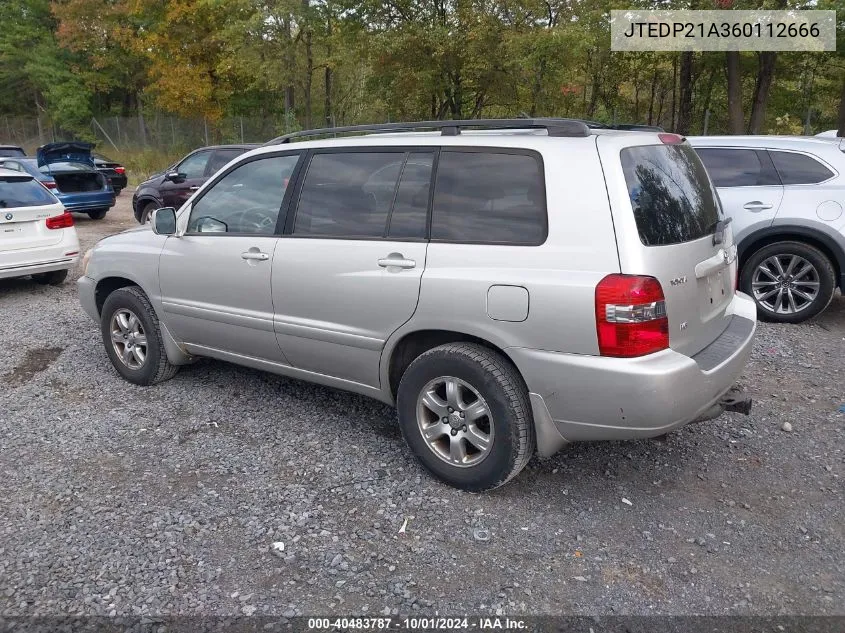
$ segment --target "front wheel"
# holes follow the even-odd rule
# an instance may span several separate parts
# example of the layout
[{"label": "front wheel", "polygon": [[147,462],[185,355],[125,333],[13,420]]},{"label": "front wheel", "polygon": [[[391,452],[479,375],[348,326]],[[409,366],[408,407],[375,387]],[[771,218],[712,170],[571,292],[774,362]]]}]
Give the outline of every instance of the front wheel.
[{"label": "front wheel", "polygon": [[397,405],[400,428],[408,445],[426,469],[450,485],[469,491],[483,491],[501,486],[517,475],[525,466],[534,452],[535,440],[533,421],[527,390],[521,377],[513,366],[495,351],[474,343],[455,343],[440,346],[426,352],[413,361],[401,378],[397,396]]},{"label": "front wheel", "polygon": [[832,299],[835,288],[835,271],[828,257],[818,249],[802,242],[786,241],[768,245],[753,253],[743,265],[739,287],[756,301],[760,318],[767,321],[790,323],[800,323],[818,314],[828,306]]},{"label": "front wheel", "polygon": [[153,211],[160,206],[153,202],[148,202],[142,207],[138,217],[139,224],[146,224],[150,222]]},{"label": "front wheel", "polygon": [[88,212],[89,217],[94,220],[99,220],[104,219],[109,209],[99,209],[97,210]]},{"label": "front wheel", "polygon": [[167,358],[157,315],[144,292],[136,286],[128,286],[114,291],[106,298],[101,314],[101,334],[108,355],[115,369],[127,381],[144,386],[152,385],[170,378],[178,371],[178,366],[172,365]]}]

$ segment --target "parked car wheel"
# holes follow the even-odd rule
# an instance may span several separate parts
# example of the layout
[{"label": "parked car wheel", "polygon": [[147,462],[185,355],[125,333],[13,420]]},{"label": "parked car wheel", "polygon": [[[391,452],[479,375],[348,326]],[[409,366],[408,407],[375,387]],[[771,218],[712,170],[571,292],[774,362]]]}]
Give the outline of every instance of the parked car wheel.
[{"label": "parked car wheel", "polygon": [[790,323],[800,323],[818,314],[828,306],[832,299],[835,288],[835,272],[832,264],[826,255],[816,248],[804,243],[792,241],[785,241],[768,245],[753,253],[744,264],[740,279],[740,289],[755,299],[758,309],[758,317],[767,321]]},{"label": "parked car wheel", "polygon": [[39,284],[50,285],[61,285],[66,279],[68,275],[68,269],[53,271],[44,273],[40,273],[32,275],[32,279]]},{"label": "parked car wheel", "polygon": [[113,189],[115,197],[119,196],[122,190],[122,188],[119,188],[113,187]]},{"label": "parked car wheel", "polygon": [[503,485],[522,470],[534,452],[535,440],[532,415],[527,390],[521,377],[513,366],[496,352],[475,343],[455,343],[440,346],[426,352],[413,361],[402,377],[398,390],[397,405],[400,428],[406,441],[415,455],[429,471],[450,485],[469,491],[482,491]]},{"label": "parked car wheel", "polygon": [[138,385],[147,386],[169,379],[177,373],[178,367],[168,362],[163,343],[158,318],[146,295],[135,285],[114,290],[106,299],[101,314],[101,333],[107,353],[114,367],[123,378]]},{"label": "parked car wheel", "polygon": [[155,202],[149,202],[144,204],[138,216],[138,220],[140,224],[145,224],[149,223],[153,211],[159,207]]},{"label": "parked car wheel", "polygon": [[89,217],[94,220],[99,220],[104,219],[109,209],[99,209],[97,210],[88,212]]}]

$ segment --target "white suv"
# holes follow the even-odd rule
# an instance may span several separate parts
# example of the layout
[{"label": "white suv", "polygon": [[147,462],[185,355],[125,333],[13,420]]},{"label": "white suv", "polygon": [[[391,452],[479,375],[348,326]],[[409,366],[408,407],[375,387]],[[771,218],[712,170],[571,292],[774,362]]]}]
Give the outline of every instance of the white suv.
[{"label": "white suv", "polygon": [[64,281],[70,268],[76,264],[79,254],[79,244],[72,215],[68,213],[56,197],[29,174],[0,168],[0,279],[29,276],[39,283],[58,285]]},{"label": "white suv", "polygon": [[[715,417],[726,407],[747,412],[750,401],[727,395],[749,356],[756,324],[754,302],[735,291],[735,246],[702,163],[683,138],[670,134],[594,130],[579,121],[543,119],[433,122],[319,130],[286,136],[231,161],[177,211],[155,210],[151,225],[104,239],[87,255],[79,289],[82,306],[99,323],[110,362],[125,379],[145,386],[165,379],[198,355],[215,358],[365,394],[397,406],[400,427],[413,452],[430,471],[451,484],[474,491],[499,486],[518,474],[535,451],[548,456],[572,441],[660,436],[697,418]],[[297,137],[358,132],[358,136],[291,143]],[[423,133],[385,133],[405,130],[435,130]]]},{"label": "white suv", "polygon": [[740,288],[756,300],[760,317],[772,321],[798,323],[818,314],[828,306],[837,287],[845,289],[845,139],[766,136],[714,136],[710,137],[691,137],[689,141],[700,155],[717,188],[726,213],[733,218],[733,227],[740,258]]}]

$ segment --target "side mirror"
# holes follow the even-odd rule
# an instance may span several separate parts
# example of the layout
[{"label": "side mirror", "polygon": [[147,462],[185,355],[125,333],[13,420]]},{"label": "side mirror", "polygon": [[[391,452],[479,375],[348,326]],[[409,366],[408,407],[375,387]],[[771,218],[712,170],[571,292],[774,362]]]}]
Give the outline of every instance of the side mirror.
[{"label": "side mirror", "polygon": [[174,208],[170,207],[165,207],[154,210],[151,219],[151,225],[154,233],[160,235],[175,235],[177,227],[176,220],[176,212]]},{"label": "side mirror", "polygon": [[186,181],[186,174],[177,171],[168,172],[165,176],[165,180],[167,180],[176,183],[180,183]]}]

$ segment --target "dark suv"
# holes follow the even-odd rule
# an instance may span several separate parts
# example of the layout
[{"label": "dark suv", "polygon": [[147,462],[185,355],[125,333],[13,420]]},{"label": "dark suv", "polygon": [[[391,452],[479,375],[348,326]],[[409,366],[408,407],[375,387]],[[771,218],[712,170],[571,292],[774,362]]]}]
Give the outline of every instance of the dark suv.
[{"label": "dark suv", "polygon": [[162,207],[173,207],[177,209],[216,172],[234,158],[258,146],[254,144],[239,144],[204,147],[193,151],[178,162],[140,184],[133,195],[133,209],[135,217],[142,224],[147,222],[153,210]]}]

